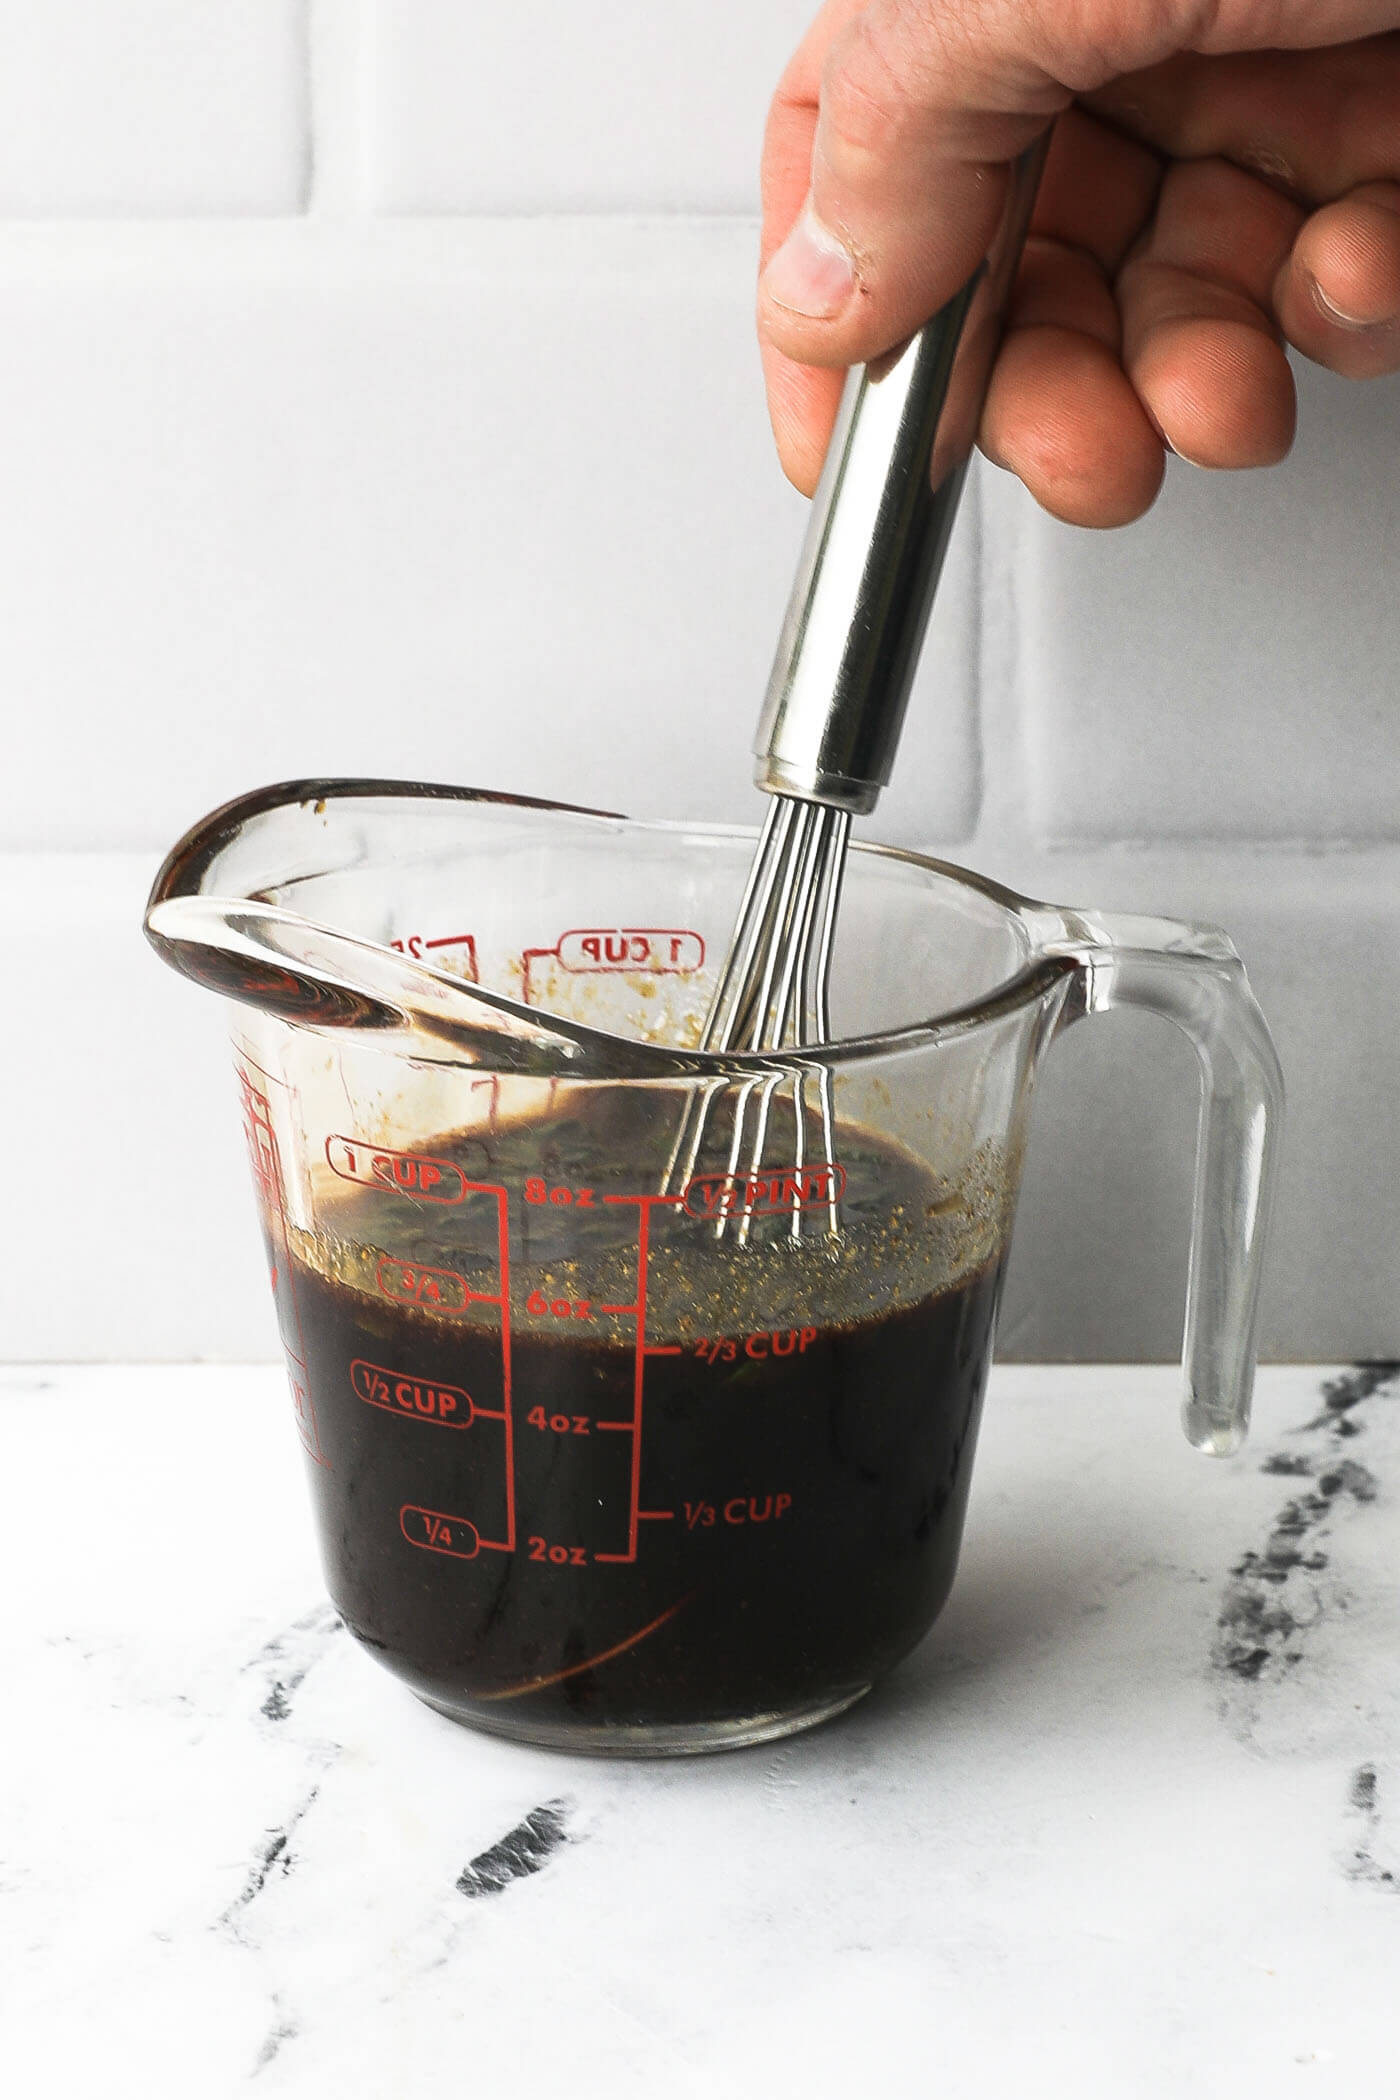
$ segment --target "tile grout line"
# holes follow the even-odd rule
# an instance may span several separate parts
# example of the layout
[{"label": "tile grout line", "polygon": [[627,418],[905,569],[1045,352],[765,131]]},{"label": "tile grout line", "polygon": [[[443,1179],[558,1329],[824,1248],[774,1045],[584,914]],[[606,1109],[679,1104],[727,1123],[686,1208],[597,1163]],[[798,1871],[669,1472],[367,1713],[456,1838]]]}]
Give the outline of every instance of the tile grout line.
[{"label": "tile grout line", "polygon": [[306,0],[305,44],[308,144],[308,159],[304,216],[319,221],[345,219],[366,214],[366,141],[368,96],[369,32],[367,0]]},{"label": "tile grout line", "polygon": [[978,746],[981,771],[978,822],[971,845],[978,858],[975,864],[993,872],[988,855],[1008,865],[1030,849],[1028,760],[1020,676],[1022,634],[1021,567],[1015,556],[1024,552],[1025,538],[1014,508],[1014,492],[1000,488],[992,478],[998,471],[978,456],[977,629],[977,670]]}]

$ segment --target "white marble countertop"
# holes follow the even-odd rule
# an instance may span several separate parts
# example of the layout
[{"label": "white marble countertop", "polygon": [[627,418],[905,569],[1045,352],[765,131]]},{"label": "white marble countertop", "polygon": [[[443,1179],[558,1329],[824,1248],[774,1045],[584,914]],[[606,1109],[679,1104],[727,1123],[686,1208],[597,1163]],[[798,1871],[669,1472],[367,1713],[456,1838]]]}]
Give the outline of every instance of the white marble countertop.
[{"label": "white marble countertop", "polygon": [[773,1746],[653,1764],[566,1758],[475,1736],[426,1710],[355,1647],[324,1603],[284,1381],[273,1368],[27,1369],[1,1373],[5,1726],[0,1743],[0,2056],[14,2091],[123,2096],[514,2094],[609,2100],[901,2091],[965,2095],[1261,2096],[1392,2093],[1400,1987],[1400,1602],[1396,1586],[1400,1370],[1263,1372],[1250,1445],[1225,1463],[1191,1453],[1176,1428],[1175,1373],[1140,1369],[994,1370],[958,1585],[933,1635],[885,1686],[835,1724]]}]

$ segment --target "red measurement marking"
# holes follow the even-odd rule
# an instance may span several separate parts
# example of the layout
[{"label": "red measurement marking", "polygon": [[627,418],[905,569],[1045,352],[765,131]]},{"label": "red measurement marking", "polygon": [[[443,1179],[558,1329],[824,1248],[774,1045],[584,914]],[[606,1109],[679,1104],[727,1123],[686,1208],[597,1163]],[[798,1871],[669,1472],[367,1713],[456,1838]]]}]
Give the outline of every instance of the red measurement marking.
[{"label": "red measurement marking", "polygon": [[792,1496],[787,1493],[770,1494],[763,1496],[736,1496],[726,1501],[721,1512],[724,1522],[731,1526],[745,1526],[782,1519],[792,1506]]},{"label": "red measurement marking", "polygon": [[462,1276],[448,1270],[405,1262],[396,1257],[385,1256],[380,1259],[376,1274],[376,1285],[382,1295],[395,1302],[421,1305],[436,1310],[450,1312],[464,1310],[474,1297]]},{"label": "red measurement marking", "polygon": [[734,1363],[741,1352],[752,1360],[762,1361],[768,1358],[802,1354],[817,1340],[819,1331],[812,1326],[799,1329],[761,1332],[742,1337],[700,1338],[694,1345],[694,1354],[711,1365]]},{"label": "red measurement marking", "polygon": [[405,1539],[412,1545],[462,1560],[475,1558],[482,1544],[474,1525],[466,1518],[413,1505],[403,1505],[399,1513],[400,1530]]},{"label": "red measurement marking", "polygon": [[513,1432],[511,1342],[509,1311],[510,1302],[508,1213],[506,1190],[502,1187],[496,1190],[498,1206],[498,1270],[501,1295],[499,1301],[502,1362],[504,1424],[504,1456],[507,1502],[507,1550],[514,1552],[516,1544],[516,1521]]},{"label": "red measurement marking", "polygon": [[521,957],[521,1002],[528,1006],[534,1003],[534,987],[532,975],[532,964],[548,959],[557,959],[557,949],[523,949]]},{"label": "red measurement marking", "polygon": [[629,1553],[635,1558],[638,1541],[638,1517],[640,1498],[641,1439],[645,1360],[645,1337],[649,1243],[650,1205],[639,1205],[638,1262],[638,1303],[634,1381],[634,1413],[635,1433],[631,1457],[631,1482],[629,1538]]},{"label": "red measurement marking", "polygon": [[487,1118],[487,1129],[493,1137],[498,1135],[499,1123],[500,1075],[492,1075],[485,1078],[473,1080],[470,1085],[470,1091],[474,1092],[484,1087],[489,1090],[489,1104]]},{"label": "red measurement marking", "polygon": [[432,1423],[455,1429],[469,1428],[474,1416],[473,1402],[465,1390],[450,1384],[421,1378],[356,1358],[348,1367],[351,1387],[362,1401],[416,1422]]},{"label": "red measurement marking", "polygon": [[528,1540],[530,1561],[557,1566],[569,1565],[582,1567],[587,1565],[586,1548],[582,1545],[548,1541],[542,1535],[531,1535]]},{"label": "red measurement marking", "polygon": [[638,1213],[638,1284],[633,1416],[630,1426],[633,1438],[630,1465],[628,1548],[625,1554],[594,1554],[596,1562],[628,1562],[636,1560],[640,1511],[640,1478],[643,1398],[646,1349],[645,1338],[649,1244],[650,1199],[640,1197]]},{"label": "red measurement marking", "polygon": [[757,1175],[724,1174],[695,1177],[686,1187],[683,1197],[685,1212],[692,1217],[711,1221],[738,1216],[762,1216],[803,1211],[841,1200],[847,1178],[841,1164],[824,1162],[765,1170]]},{"label": "red measurement marking", "polygon": [[250,1165],[260,1197],[280,1218],[283,1213],[282,1184],[276,1139],[272,1124],[269,1099],[235,1062],[235,1075],[238,1081],[243,1118],[243,1132]]},{"label": "red measurement marking", "polygon": [[294,1417],[299,1434],[306,1448],[315,1456],[313,1446],[315,1439],[315,1419],[309,1389],[296,1374],[300,1366],[295,1365],[288,1352],[287,1375],[294,1408]]},{"label": "red measurement marking", "polygon": [[648,1356],[682,1354],[681,1345],[648,1345],[646,1341],[647,1279],[651,1207],[655,1204],[678,1205],[682,1197],[645,1194],[605,1194],[603,1201],[610,1204],[635,1203],[638,1207],[638,1292],[635,1304],[599,1306],[601,1312],[635,1316],[636,1324],[634,1388],[634,1409],[631,1421],[595,1424],[598,1430],[626,1431],[632,1435],[628,1552],[615,1554],[594,1553],[594,1562],[626,1563],[636,1560],[639,1522],[647,1518],[666,1519],[673,1512],[643,1512],[640,1508],[641,1437],[645,1362]]},{"label": "red measurement marking", "polygon": [[334,1134],[327,1137],[324,1148],[327,1162],[339,1178],[363,1185],[374,1186],[441,1204],[456,1205],[463,1201],[468,1185],[460,1168],[447,1160],[368,1145],[357,1138]]},{"label": "red measurement marking", "polygon": [[720,1521],[731,1527],[744,1527],[783,1519],[792,1507],[793,1497],[789,1492],[756,1496],[735,1496],[718,1506],[705,1500],[684,1503],[684,1519],[687,1529],[712,1528]]},{"label": "red measurement marking", "polygon": [[516,1551],[516,1496],[514,1464],[508,1210],[508,1193],[503,1185],[463,1181],[463,1194],[490,1196],[496,1203],[499,1295],[473,1291],[456,1272],[408,1262],[392,1256],[382,1256],[375,1278],[381,1294],[399,1303],[414,1303],[440,1313],[461,1311],[474,1302],[499,1307],[503,1402],[500,1410],[488,1409],[472,1402],[473,1421],[498,1420],[502,1423],[506,1536],[504,1540],[477,1538],[479,1550]]},{"label": "red measurement marking", "polygon": [[635,927],[573,928],[562,933],[553,947],[522,950],[522,1003],[533,1004],[532,965],[549,960],[572,974],[644,972],[648,974],[690,974],[703,967],[706,951],[702,936],[688,929]]},{"label": "red measurement marking", "polygon": [[523,1191],[524,1202],[533,1206],[548,1204],[557,1207],[593,1208],[595,1204],[595,1192],[591,1187],[562,1184],[551,1185],[541,1176],[530,1176],[525,1181]]},{"label": "red measurement marking", "polygon": [[267,1238],[271,1285],[286,1358],[298,1436],[314,1462],[329,1469],[329,1464],[321,1444],[306,1364],[306,1352],[294,1269],[290,1260],[280,1154],[272,1118],[270,1088],[286,1084],[259,1066],[239,1045],[233,1063],[242,1105],[245,1142],[260,1197]]},{"label": "red measurement marking", "polygon": [[572,973],[622,972],[644,971],[651,974],[688,974],[704,966],[705,946],[702,936],[688,929],[616,927],[571,929],[560,935],[555,953],[561,967]]},{"label": "red measurement marking", "polygon": [[415,960],[422,960],[429,955],[455,949],[465,950],[466,968],[452,973],[472,982],[478,981],[477,953],[474,935],[468,933],[451,936],[425,937],[418,934],[411,934],[391,942],[391,947]]}]

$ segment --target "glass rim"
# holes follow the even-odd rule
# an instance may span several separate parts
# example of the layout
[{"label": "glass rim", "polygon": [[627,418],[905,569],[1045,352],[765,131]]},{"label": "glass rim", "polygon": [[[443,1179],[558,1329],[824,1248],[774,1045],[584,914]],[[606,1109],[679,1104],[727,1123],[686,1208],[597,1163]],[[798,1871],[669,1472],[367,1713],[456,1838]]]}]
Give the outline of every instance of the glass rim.
[{"label": "glass rim", "polygon": [[[1018,968],[971,1001],[900,1026],[782,1052],[734,1052],[645,1043],[528,1005],[490,987],[479,987],[415,958],[395,955],[396,966],[468,996],[490,995],[483,1003],[515,1015],[532,1030],[560,1021],[560,1032],[582,1048],[594,1048],[602,1065],[611,1046],[626,1045],[628,1071],[610,1081],[757,1077],[848,1065],[937,1045],[999,1021],[1040,1001],[1078,965],[1074,956],[1033,950]],[[572,819],[660,837],[721,840],[753,849],[759,827],[682,819],[646,818],[498,790],[372,777],[328,776],[289,780],[250,791],[218,807],[188,830],[165,857],[151,887],[146,913],[167,902],[193,898],[245,908],[270,901],[265,894],[230,894],[203,887],[204,877],[251,822],[300,806],[361,801],[477,804]],[[925,872],[985,898],[1024,929],[1034,901],[973,870],[911,848],[853,838],[848,851],[866,861],[885,860]],[[381,953],[380,945],[294,913],[317,930]],[[603,1071],[568,1073],[559,1075],[609,1084]],[[449,1048],[439,1015],[427,1032]],[[315,1026],[286,1014],[286,1025]],[[448,1054],[444,1063],[469,1063]]]}]

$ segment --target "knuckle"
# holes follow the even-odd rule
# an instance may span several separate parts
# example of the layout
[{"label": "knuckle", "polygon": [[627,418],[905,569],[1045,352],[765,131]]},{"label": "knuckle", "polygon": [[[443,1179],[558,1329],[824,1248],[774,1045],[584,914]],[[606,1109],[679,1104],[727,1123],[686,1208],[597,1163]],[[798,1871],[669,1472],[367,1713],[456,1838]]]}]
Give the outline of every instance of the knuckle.
[{"label": "knuckle", "polygon": [[856,18],[847,36],[833,49],[822,91],[822,141],[825,152],[863,160],[880,155],[908,125],[908,88],[886,34],[863,15]]},{"label": "knuckle", "polygon": [[977,40],[982,0],[898,0],[898,4],[866,6],[852,18],[829,52],[822,84],[822,109],[840,140],[857,151],[878,151],[910,133],[950,90],[950,81]]}]

